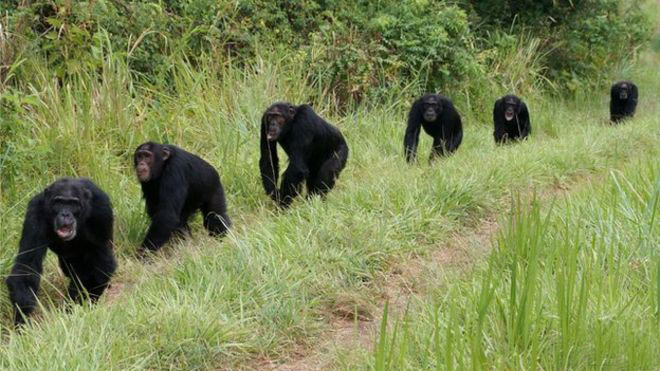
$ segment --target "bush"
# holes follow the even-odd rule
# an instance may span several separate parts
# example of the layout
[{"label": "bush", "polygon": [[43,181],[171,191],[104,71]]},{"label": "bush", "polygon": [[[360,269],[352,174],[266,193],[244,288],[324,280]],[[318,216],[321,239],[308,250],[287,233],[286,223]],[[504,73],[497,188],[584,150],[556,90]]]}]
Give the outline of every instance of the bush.
[{"label": "bush", "polygon": [[359,101],[368,95],[380,96],[393,88],[411,85],[414,92],[455,90],[458,85],[488,76],[489,58],[503,53],[496,50],[507,36],[512,40],[543,40],[533,50],[544,58],[536,59],[534,72],[543,71],[543,75],[529,75],[575,89],[585,80],[599,82],[610,78],[608,72],[630,57],[650,36],[650,23],[636,6],[620,0],[597,0],[565,2],[525,0],[465,0],[448,2],[424,0],[387,0],[375,2],[340,0],[246,0],[238,2],[226,0],[145,0],[128,2],[115,0],[84,1],[58,0],[37,0],[29,2],[11,0],[0,3],[0,12],[7,15],[8,28],[22,36],[11,40],[29,45],[29,52],[45,57],[50,68],[62,79],[69,79],[82,72],[102,67],[102,50],[107,45],[125,57],[133,72],[150,83],[167,84],[174,60],[182,58],[193,65],[211,60],[217,63],[251,63],[257,52],[305,61],[309,67],[309,81],[321,93],[335,97],[340,102]]},{"label": "bush", "polygon": [[472,22],[484,25],[478,28],[481,37],[486,40],[485,47],[489,47],[490,35],[495,31],[504,31],[516,34],[527,33],[544,41],[540,51],[544,54],[543,64],[546,68],[546,77],[560,86],[575,90],[585,82],[600,83],[609,82],[611,73],[618,68],[620,63],[628,61],[635,56],[638,48],[649,40],[651,33],[651,21],[645,16],[640,8],[640,2],[633,2],[617,0],[588,0],[567,2],[526,0],[465,0],[463,5],[470,15]]},{"label": "bush", "polygon": [[313,74],[321,76],[320,81],[339,97],[360,98],[377,89],[386,89],[404,82],[418,82],[420,91],[436,91],[471,76],[478,69],[472,37],[466,14],[460,8],[428,2],[405,1],[401,2],[387,2],[379,7],[364,5],[358,9],[348,10],[334,9],[332,23],[320,26],[320,30],[312,34],[311,43],[305,49]]}]

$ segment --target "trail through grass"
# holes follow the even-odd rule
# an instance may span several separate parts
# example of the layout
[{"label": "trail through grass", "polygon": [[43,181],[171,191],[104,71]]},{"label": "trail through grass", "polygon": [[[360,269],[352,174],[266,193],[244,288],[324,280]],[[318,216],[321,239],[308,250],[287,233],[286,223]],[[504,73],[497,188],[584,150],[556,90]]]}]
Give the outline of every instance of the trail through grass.
[{"label": "trail through grass", "polygon": [[[395,263],[392,268],[378,279],[376,284],[379,295],[376,300],[383,310],[374,310],[370,316],[357,315],[346,318],[337,317],[314,350],[295,356],[289,361],[279,366],[277,370],[320,370],[338,367],[354,370],[356,363],[365,362],[364,368],[397,369],[406,365],[411,369],[424,368],[429,362],[428,358],[419,364],[411,363],[392,364],[393,355],[401,350],[400,358],[413,357],[416,350],[399,343],[401,335],[401,321],[415,322],[420,302],[429,305],[424,300],[432,294],[445,296],[455,284],[467,281],[488,261],[485,257],[491,254],[493,241],[497,242],[497,234],[507,230],[507,220],[498,223],[496,219],[509,219],[510,212],[504,212],[502,216],[488,215],[475,223],[469,223],[457,229],[427,254],[413,255]],[[519,194],[510,200],[518,207],[545,205],[551,207],[558,202],[570,202],[574,193],[580,194],[598,187],[606,178],[599,173],[577,178],[573,184],[558,187],[538,188],[533,193]],[[369,355],[375,352],[375,360],[359,360]],[[468,359],[468,355],[457,353],[452,357]],[[627,167],[637,170],[641,163],[635,163]],[[492,279],[501,273],[494,273]],[[444,318],[447,322],[453,318]],[[400,344],[402,349],[396,349]]]},{"label": "trail through grass", "polygon": [[[552,203],[539,199],[530,205],[521,198],[512,199],[512,211],[501,216],[500,229],[493,241],[494,250],[486,261],[475,261],[473,267],[464,273],[430,261],[424,274],[418,276],[417,290],[406,297],[404,311],[385,306],[386,313],[372,327],[370,343],[336,344],[319,362],[324,368],[385,370],[390,369],[623,369],[648,370],[657,369],[657,356],[659,352],[660,264],[659,245],[660,184],[657,157],[652,154],[625,164],[620,170],[611,169],[596,182],[589,182]],[[658,86],[660,75],[655,68],[640,68],[634,79],[650,86]],[[657,65],[658,54],[645,55],[647,66]],[[652,109],[657,110],[657,88],[650,96]]]},{"label": "trail through grass", "polygon": [[472,273],[461,277],[454,274],[423,294],[411,297],[407,311],[394,318],[382,317],[374,348],[358,350],[345,348],[330,356],[336,367],[349,369],[362,368],[381,370],[392,369],[509,369],[513,368],[574,369],[596,368],[649,370],[657,368],[658,340],[659,266],[657,247],[660,243],[657,214],[660,209],[660,186],[657,161],[643,162],[630,165],[623,171],[612,171],[605,184],[593,185],[546,208],[534,203],[530,206],[517,201],[495,240],[496,248],[485,264],[479,263]]}]

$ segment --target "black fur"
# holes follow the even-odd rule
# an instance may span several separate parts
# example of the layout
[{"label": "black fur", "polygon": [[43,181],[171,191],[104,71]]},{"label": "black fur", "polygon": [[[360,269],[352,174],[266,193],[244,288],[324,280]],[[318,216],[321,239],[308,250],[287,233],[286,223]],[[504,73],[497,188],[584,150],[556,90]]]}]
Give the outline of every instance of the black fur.
[{"label": "black fur", "polygon": [[[518,140],[527,138],[531,131],[531,124],[528,109],[525,103],[518,97],[514,95],[506,95],[495,102],[493,111],[494,131],[495,142],[499,144],[504,143],[510,140]],[[513,118],[508,122],[504,113],[510,107],[513,111]]]},{"label": "black fur", "polygon": [[[61,269],[70,280],[68,294],[74,301],[79,302],[87,295],[94,302],[101,296],[116,268],[112,245],[113,231],[113,212],[109,197],[90,180],[83,178],[61,178],[33,198],[29,203],[25,217],[19,251],[10,275],[6,280],[10,299],[14,309],[14,320],[17,325],[24,323],[25,319],[36,307],[36,295],[39,289],[43,260],[49,247],[57,255]],[[69,240],[63,240],[55,231],[59,219],[73,221],[73,230],[75,234]],[[78,205],[62,204],[61,197],[80,200]]]},{"label": "black fur", "polygon": [[[417,149],[421,127],[426,133],[433,137],[433,144],[430,159],[452,153],[458,148],[462,141],[463,133],[461,119],[459,114],[450,100],[446,97],[434,94],[429,94],[420,98],[414,102],[409,113],[407,126],[404,139],[404,150],[407,162],[413,162],[416,158]],[[434,120],[430,121],[424,116],[432,111],[435,112]]]},{"label": "black fur", "polygon": [[618,81],[611,88],[610,118],[613,123],[617,123],[627,118],[631,118],[634,116],[638,100],[638,89],[636,85],[629,81]]},{"label": "black fur", "polygon": [[[346,141],[339,130],[317,115],[309,105],[292,106],[289,102],[274,103],[263,115],[261,126],[261,157],[259,162],[262,181],[266,193],[282,207],[288,207],[301,190],[300,186],[304,180],[309,194],[318,194],[322,196],[334,187],[336,179],[345,166],[349,151]],[[287,112],[280,134],[276,140],[269,140],[267,136],[268,126],[267,117],[269,112]],[[281,145],[289,158],[289,165],[284,173],[279,192],[277,188],[279,173],[279,161],[277,153],[277,142]]]},{"label": "black fur", "polygon": [[[174,233],[181,234],[189,233],[188,220],[192,214],[201,209],[203,216],[203,225],[209,231],[210,235],[224,235],[232,223],[226,213],[226,201],[224,192],[218,172],[208,163],[199,157],[173,145],[165,145],[147,141],[136,149],[136,157],[138,151],[144,149],[152,151],[157,159],[151,170],[153,175],[147,182],[141,182],[142,193],[146,203],[146,209],[151,220],[151,224],[140,249],[158,250],[169,240]],[[163,155],[164,150],[168,151],[169,157],[164,160]]]}]

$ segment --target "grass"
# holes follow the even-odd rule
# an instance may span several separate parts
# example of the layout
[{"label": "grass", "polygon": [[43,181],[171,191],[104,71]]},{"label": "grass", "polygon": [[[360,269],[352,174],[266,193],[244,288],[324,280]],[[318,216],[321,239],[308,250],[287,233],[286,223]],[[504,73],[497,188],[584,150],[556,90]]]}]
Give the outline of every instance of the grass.
[{"label": "grass", "polygon": [[[660,78],[650,67],[638,72],[642,99],[635,122],[615,127],[607,125],[607,93],[565,101],[532,94],[525,97],[530,108],[534,133],[528,142],[498,148],[493,144],[490,123],[482,119],[492,107],[473,107],[466,113],[464,143],[454,157],[407,167],[402,157],[402,134],[408,102],[395,99],[339,115],[328,102],[313,102],[315,109],[343,131],[352,150],[347,167],[328,200],[298,200],[289,211],[279,212],[263,193],[258,176],[258,124],[261,112],[273,99],[303,102],[310,93],[301,80],[300,67],[287,65],[287,60],[263,60],[247,68],[177,65],[171,92],[136,84],[123,62],[108,52],[101,74],[81,76],[78,82],[60,87],[35,60],[34,76],[24,82],[28,95],[15,94],[24,109],[10,121],[10,138],[0,150],[0,270],[8,272],[16,252],[26,200],[61,175],[89,176],[110,194],[116,214],[115,241],[120,267],[111,293],[95,306],[67,306],[62,298],[66,285],[51,253],[46,262],[40,298],[43,307],[23,333],[13,331],[5,287],[0,288],[2,337],[0,367],[7,369],[194,369],[248,367],[260,359],[281,360],[323,338],[332,317],[345,312],[377,313],[378,282],[393,264],[410,256],[428,254],[458,230],[489,214],[508,212],[512,195],[546,189],[569,187],[587,177],[606,177],[620,188],[597,188],[548,211],[519,204],[488,265],[454,284],[441,286],[410,309],[418,315],[404,318],[396,339],[383,331],[378,353],[337,354],[337,367],[344,360],[376,368],[469,365],[555,368],[600,365],[645,367],[659,345],[650,335],[657,332],[657,255],[652,255],[657,239],[655,212],[658,188],[656,159],[659,153],[658,90]],[[169,141],[200,155],[219,169],[227,194],[234,230],[223,241],[206,237],[197,219],[192,238],[175,243],[147,265],[132,258],[147,227],[147,218],[131,165],[132,150],[145,140]],[[428,157],[431,141],[422,137],[420,159]],[[590,347],[583,342],[598,333],[601,342]],[[640,248],[618,248],[644,245],[648,255],[640,255]],[[565,272],[561,283],[552,273]],[[618,360],[610,357],[618,349]]]},{"label": "grass", "polygon": [[[659,166],[655,154],[644,154],[634,160],[580,185],[576,190],[549,202],[540,198],[527,203],[525,197],[512,197],[510,212],[500,214],[499,230],[492,240],[493,249],[486,260],[477,262],[468,270],[433,264],[416,285],[422,289],[408,298],[405,311],[393,312],[386,304],[374,337],[373,348],[355,347],[339,347],[325,357],[328,363],[339,369],[409,370],[432,369],[602,369],[655,370],[660,349],[660,257],[656,247],[660,245],[659,221],[660,201]],[[658,59],[657,54],[649,53],[632,78],[650,86],[658,86],[660,75],[654,67]],[[657,108],[657,94],[651,93],[652,107]],[[477,250],[484,246],[470,245],[468,249]],[[652,129],[651,136],[657,136],[657,129]]]},{"label": "grass", "polygon": [[528,206],[515,201],[511,214],[505,218],[494,244],[495,248],[487,261],[459,280],[452,280],[411,301],[409,310],[388,328],[386,316],[382,318],[379,337],[372,357],[365,351],[357,359],[345,354],[336,358],[352,361],[345,368],[354,370],[357,363],[374,370],[401,369],[612,369],[651,370],[657,368],[657,356],[660,345],[657,333],[660,327],[660,268],[657,247],[660,243],[658,216],[660,197],[659,166],[651,157],[632,164],[623,171],[611,171],[604,184],[593,184],[545,209],[535,202]]}]

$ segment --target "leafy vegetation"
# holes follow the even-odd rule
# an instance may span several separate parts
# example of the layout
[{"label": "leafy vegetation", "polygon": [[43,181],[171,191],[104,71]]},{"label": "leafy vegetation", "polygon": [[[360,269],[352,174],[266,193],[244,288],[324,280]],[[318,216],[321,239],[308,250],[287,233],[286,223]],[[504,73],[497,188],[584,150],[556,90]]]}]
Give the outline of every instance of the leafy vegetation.
[{"label": "leafy vegetation", "polygon": [[[476,94],[474,79],[503,80],[491,67],[502,61],[497,57],[503,45],[517,45],[517,38],[523,36],[539,41],[539,69],[554,83],[574,91],[587,81],[597,83],[608,82],[607,75],[633,54],[649,35],[650,23],[639,8],[639,4],[612,0],[560,2],[540,1],[463,1],[390,0],[377,2],[340,0],[325,1],[291,0],[274,2],[265,0],[227,1],[191,0],[121,2],[108,0],[97,1],[45,0],[29,1],[13,0],[0,4],[0,13],[6,14],[6,27],[14,37],[15,60],[5,64],[5,69],[36,54],[46,59],[46,67],[54,69],[59,78],[74,78],[79,72],[103,67],[102,51],[109,45],[114,52],[124,55],[132,70],[148,81],[156,83],[170,78],[177,61],[182,59],[197,65],[210,59],[219,63],[250,63],[258,54],[285,53],[287,59],[301,59],[309,73],[305,76],[320,95],[330,94],[343,102],[381,95],[388,89],[415,84],[415,92],[469,88]],[[30,76],[30,68],[18,69],[17,78]]]}]

